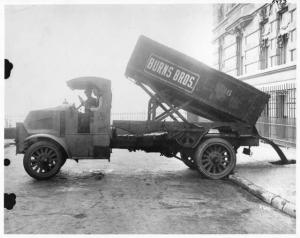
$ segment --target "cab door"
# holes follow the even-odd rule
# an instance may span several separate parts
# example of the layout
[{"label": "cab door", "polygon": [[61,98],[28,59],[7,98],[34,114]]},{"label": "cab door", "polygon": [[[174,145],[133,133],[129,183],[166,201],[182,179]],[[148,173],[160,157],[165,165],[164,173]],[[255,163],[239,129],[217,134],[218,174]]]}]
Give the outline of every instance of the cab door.
[{"label": "cab door", "polygon": [[90,129],[91,129],[93,145],[93,157],[100,159],[109,159],[110,155],[110,149],[111,129],[110,124],[111,106],[112,96],[110,86],[109,88],[103,89],[101,98],[99,98],[99,104],[97,110],[93,110],[93,115],[91,119]]},{"label": "cab door", "polygon": [[65,138],[66,136],[66,142],[73,158],[93,158],[93,138],[91,132],[90,123],[91,119],[84,113],[79,112],[73,108],[70,108],[66,113],[65,131],[66,131]]}]

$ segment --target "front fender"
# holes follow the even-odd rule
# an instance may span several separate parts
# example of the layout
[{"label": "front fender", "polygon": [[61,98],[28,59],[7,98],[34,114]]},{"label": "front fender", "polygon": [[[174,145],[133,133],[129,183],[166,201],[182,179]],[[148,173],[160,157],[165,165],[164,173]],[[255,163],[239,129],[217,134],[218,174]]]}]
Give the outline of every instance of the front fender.
[{"label": "front fender", "polygon": [[66,143],[65,139],[58,137],[54,135],[46,134],[35,134],[28,137],[24,140],[24,143],[28,145],[28,147],[31,143],[32,142],[36,142],[40,140],[46,139],[47,140],[52,141],[56,143],[61,146],[64,150],[68,158],[71,158],[71,154]]}]

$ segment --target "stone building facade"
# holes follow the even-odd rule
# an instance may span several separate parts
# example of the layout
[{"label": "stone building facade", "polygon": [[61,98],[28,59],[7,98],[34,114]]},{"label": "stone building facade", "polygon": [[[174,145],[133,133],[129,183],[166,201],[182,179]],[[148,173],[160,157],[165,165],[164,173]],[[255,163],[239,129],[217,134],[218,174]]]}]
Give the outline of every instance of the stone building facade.
[{"label": "stone building facade", "polygon": [[278,143],[287,146],[296,146],[296,32],[296,4],[293,4],[278,0],[264,4],[213,4],[214,20],[213,38],[214,52],[214,67],[219,70],[231,75],[264,91],[271,96],[269,102],[256,125],[261,135],[272,139]]}]

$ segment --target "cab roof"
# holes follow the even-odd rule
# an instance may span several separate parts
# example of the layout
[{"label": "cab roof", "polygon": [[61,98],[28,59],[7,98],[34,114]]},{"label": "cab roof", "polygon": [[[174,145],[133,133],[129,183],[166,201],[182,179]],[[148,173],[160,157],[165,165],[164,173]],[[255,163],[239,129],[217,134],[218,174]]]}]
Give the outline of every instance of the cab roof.
[{"label": "cab roof", "polygon": [[99,77],[94,77],[89,76],[85,77],[79,77],[72,79],[68,81],[67,82],[68,87],[69,87],[73,90],[77,89],[78,90],[84,90],[90,88],[97,88],[101,90],[110,89],[111,85],[111,81],[107,79]]}]

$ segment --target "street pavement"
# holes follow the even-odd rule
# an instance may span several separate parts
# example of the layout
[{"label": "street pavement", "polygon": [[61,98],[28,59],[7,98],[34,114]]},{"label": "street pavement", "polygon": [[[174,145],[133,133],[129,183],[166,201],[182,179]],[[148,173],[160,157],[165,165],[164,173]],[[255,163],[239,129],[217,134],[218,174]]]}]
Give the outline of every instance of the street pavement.
[{"label": "street pavement", "polygon": [[[260,143],[260,147],[250,147],[253,154],[251,157],[242,153],[242,148],[238,149],[237,159],[238,157],[237,164],[235,171],[237,174],[270,192],[280,196],[285,199],[295,204],[296,204],[296,164],[281,165],[277,165],[270,163],[280,160],[279,157],[273,148],[269,144]],[[290,160],[296,160],[296,148],[288,148],[280,147],[285,155]]]},{"label": "street pavement", "polygon": [[[51,233],[80,234],[101,233],[118,234],[122,233],[181,234],[237,234],[256,233],[270,234],[295,233],[296,219],[282,213],[263,202],[238,186],[227,180],[214,181],[201,178],[197,172],[189,169],[181,162],[173,158],[167,158],[154,154],[139,152],[129,152],[125,150],[113,150],[111,162],[98,160],[94,161],[88,160],[77,163],[71,160],[67,161],[62,170],[55,178],[47,181],[37,181],[28,176],[22,166],[22,155],[15,155],[15,146],[5,147],[5,158],[9,158],[11,162],[9,166],[5,167],[5,193],[15,192],[17,198],[16,204],[13,210],[4,210],[4,232],[10,234],[29,234],[33,233],[46,234]],[[242,165],[238,165],[239,172]]]}]

